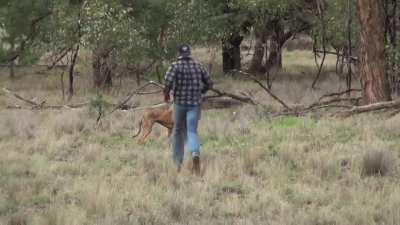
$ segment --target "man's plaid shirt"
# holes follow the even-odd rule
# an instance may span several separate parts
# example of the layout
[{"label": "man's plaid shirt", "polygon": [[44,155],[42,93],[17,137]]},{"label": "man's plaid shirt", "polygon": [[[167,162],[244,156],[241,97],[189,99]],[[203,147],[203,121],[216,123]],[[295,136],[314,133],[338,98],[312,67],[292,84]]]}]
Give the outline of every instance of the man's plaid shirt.
[{"label": "man's plaid shirt", "polygon": [[201,102],[201,95],[206,93],[212,86],[212,81],[209,75],[205,69],[198,63],[189,57],[184,58],[180,58],[170,66],[167,72],[165,77],[166,85],[169,90],[173,90],[174,102],[179,105],[188,106],[199,106]]}]

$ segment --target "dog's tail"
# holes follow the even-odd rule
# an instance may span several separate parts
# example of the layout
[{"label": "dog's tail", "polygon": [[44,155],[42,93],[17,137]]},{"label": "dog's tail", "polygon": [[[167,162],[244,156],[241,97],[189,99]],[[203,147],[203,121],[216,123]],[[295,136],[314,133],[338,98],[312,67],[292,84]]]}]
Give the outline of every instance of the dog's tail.
[{"label": "dog's tail", "polygon": [[132,138],[135,138],[141,133],[143,120],[140,120],[139,124],[137,125],[139,125],[139,129],[136,134],[133,135]]}]

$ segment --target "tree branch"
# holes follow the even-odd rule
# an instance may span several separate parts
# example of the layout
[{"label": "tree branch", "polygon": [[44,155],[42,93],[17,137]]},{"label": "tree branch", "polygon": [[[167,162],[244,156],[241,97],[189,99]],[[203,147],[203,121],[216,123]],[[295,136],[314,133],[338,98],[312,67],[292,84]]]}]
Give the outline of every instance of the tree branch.
[{"label": "tree branch", "polygon": [[243,71],[237,70],[234,71],[246,76],[248,78],[255,82],[264,90],[274,99],[278,102],[286,109],[290,111],[292,111],[292,108],[287,105],[284,101],[279,98],[279,97],[272,93],[272,91],[267,87],[259,80],[253,75],[249,73]]},{"label": "tree branch", "polygon": [[320,101],[325,98],[334,97],[339,97],[343,95],[348,94],[352,92],[360,92],[363,90],[359,89],[350,89],[348,90],[336,93],[332,93],[323,95],[319,98],[319,102]]},{"label": "tree branch", "polygon": [[[325,51],[325,53],[327,54],[334,55],[342,57],[347,56],[347,55],[334,52],[330,51]],[[355,56],[350,56],[350,58],[352,61],[353,62],[358,62],[358,58]],[[323,53],[324,51],[322,50],[315,49],[314,51],[317,53]]]}]

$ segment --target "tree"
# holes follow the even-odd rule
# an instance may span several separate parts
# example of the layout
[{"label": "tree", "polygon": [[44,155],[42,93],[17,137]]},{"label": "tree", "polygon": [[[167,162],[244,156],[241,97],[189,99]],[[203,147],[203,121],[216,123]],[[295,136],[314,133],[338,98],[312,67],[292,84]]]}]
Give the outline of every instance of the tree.
[{"label": "tree", "polygon": [[277,0],[270,0],[266,1],[249,1],[247,4],[247,9],[254,18],[254,22],[253,26],[256,40],[256,43],[254,47],[255,51],[249,69],[250,71],[262,74],[267,73],[273,68],[281,69],[282,65],[282,50],[285,43],[296,34],[311,29],[311,22],[308,18],[308,13],[306,11],[308,3],[304,3],[303,1],[295,0],[275,1]]},{"label": "tree", "polygon": [[385,68],[386,63],[385,46],[384,20],[383,5],[383,0],[358,0],[359,13],[359,17],[361,25],[360,67],[361,81],[363,89],[363,99],[366,104],[369,104],[383,101],[387,101],[391,99],[389,84]]},{"label": "tree", "polygon": [[197,1],[175,0],[168,1],[156,0],[118,0],[108,1],[105,0],[88,3],[86,7],[88,25],[84,25],[88,29],[87,40],[88,45],[93,51],[93,73],[94,83],[96,87],[111,85],[113,74],[117,68],[125,68],[133,72],[135,67],[154,67],[160,80],[163,62],[170,60],[176,56],[176,48],[178,44],[184,42],[194,44],[198,44],[208,43],[218,35],[214,28],[214,23],[210,22],[213,11],[208,10],[210,3],[207,1]]},{"label": "tree", "polygon": [[[195,10],[198,20],[202,22],[201,30],[199,29],[201,36],[208,35],[206,39],[208,43],[220,42],[222,47],[222,53],[223,71],[226,73],[233,70],[240,69],[241,67],[241,51],[240,47],[244,39],[245,35],[249,34],[249,29],[252,25],[251,16],[246,8],[247,1],[239,0],[225,0],[221,1],[203,1],[202,6],[199,10]],[[203,29],[210,31],[205,33],[201,31]]]},{"label": "tree", "polygon": [[240,47],[244,38],[244,33],[248,30],[246,25],[248,17],[241,6],[233,1],[226,1],[220,6],[223,14],[228,15],[226,22],[226,27],[223,31],[224,35],[222,37],[222,51],[223,67],[223,71],[226,73],[232,70],[241,70],[241,51]]},{"label": "tree", "polygon": [[[70,100],[73,96],[75,92],[74,87],[74,83],[75,69],[79,52],[83,43],[82,38],[84,34],[83,26],[84,24],[82,16],[82,11],[85,1],[73,0],[68,1],[58,0],[54,0],[52,3],[52,12],[50,16],[46,21],[46,25],[42,31],[43,35],[39,36],[39,40],[42,48],[49,54],[52,61],[48,68],[53,68],[65,58],[69,67],[68,72],[68,99]],[[62,83],[63,98],[64,96],[63,72],[61,77]]]},{"label": "tree", "polygon": [[83,15],[84,21],[83,25],[85,32],[84,38],[85,46],[92,51],[92,68],[93,86],[98,90],[112,87],[113,79],[117,65],[117,60],[116,56],[118,49],[121,49],[122,45],[127,44],[128,24],[131,20],[127,16],[127,11],[124,11],[122,6],[119,1],[89,1],[84,7],[85,14]]},{"label": "tree", "polygon": [[48,0],[39,0],[35,1],[27,0],[14,1],[10,0],[0,0],[0,63],[7,63],[10,68],[10,77],[14,78],[14,65],[18,59],[19,64],[31,64],[38,60],[42,52],[38,51],[34,45],[37,44],[37,38],[40,34],[45,20],[51,15],[51,5]]},{"label": "tree", "polygon": [[400,4],[398,0],[384,0],[385,27],[386,44],[387,56],[387,72],[388,74],[392,92],[396,91],[400,95],[400,84],[399,86],[400,73],[399,69],[400,65],[400,47],[398,44],[398,39],[397,37],[399,28],[398,28],[400,16],[399,15],[398,5]]}]

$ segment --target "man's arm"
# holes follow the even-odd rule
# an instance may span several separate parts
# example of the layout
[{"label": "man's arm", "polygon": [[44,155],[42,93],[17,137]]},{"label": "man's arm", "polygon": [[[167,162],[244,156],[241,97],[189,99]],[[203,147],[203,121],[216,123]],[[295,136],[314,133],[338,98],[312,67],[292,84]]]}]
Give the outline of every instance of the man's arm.
[{"label": "man's arm", "polygon": [[170,100],[170,91],[172,90],[176,74],[176,68],[174,64],[172,64],[167,71],[165,77],[165,81],[164,96],[164,100],[165,102],[169,102]]}]

